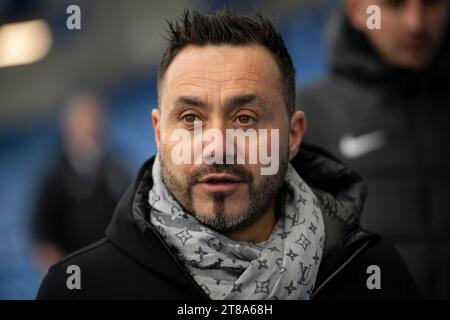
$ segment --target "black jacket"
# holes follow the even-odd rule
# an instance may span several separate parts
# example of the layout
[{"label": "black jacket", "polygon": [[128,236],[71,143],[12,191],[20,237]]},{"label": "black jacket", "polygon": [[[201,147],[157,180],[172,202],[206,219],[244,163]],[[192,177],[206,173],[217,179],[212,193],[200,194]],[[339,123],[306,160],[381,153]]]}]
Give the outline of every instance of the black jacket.
[{"label": "black jacket", "polygon": [[67,157],[62,152],[56,166],[46,178],[41,188],[33,218],[32,233],[35,241],[39,243],[46,243],[55,246],[66,254],[73,252],[103,238],[105,229],[111,220],[114,209],[121,196],[126,189],[130,182],[128,175],[124,169],[113,161],[107,153],[102,159],[97,167],[91,172],[83,174],[74,169]]},{"label": "black jacket", "polygon": [[[386,63],[381,59],[364,35],[354,29],[341,12],[330,24],[330,50],[329,55],[331,71],[328,75],[304,87],[299,94],[299,106],[305,112],[308,125],[305,141],[318,145],[343,159],[365,179],[369,190],[361,225],[379,234],[394,244],[404,258],[414,277],[429,298],[450,298],[450,235],[448,231],[450,227],[450,151],[448,139],[450,135],[450,31],[447,35],[438,55],[428,68],[419,73],[401,69]],[[360,154],[351,155],[352,148],[363,150]]]},{"label": "black jacket", "polygon": [[[182,264],[180,264],[156,231],[146,223],[138,222],[137,216],[145,217],[148,221],[149,214],[148,193],[152,185],[151,172],[153,157],[143,165],[134,183],[124,195],[115,212],[113,220],[107,230],[105,239],[70,255],[51,268],[42,283],[37,298],[44,299],[208,299],[208,297],[196,283]],[[361,178],[322,150],[305,145],[291,163],[307,183],[315,190],[324,216],[326,235],[324,252],[314,293],[314,299],[370,299],[413,298],[418,296],[415,286],[402,260],[392,247],[381,241],[380,237],[363,230],[359,226],[359,218],[363,205],[366,190],[365,185]],[[369,265],[378,265],[381,270],[381,290],[369,290],[366,285],[366,281],[369,276],[366,271]],[[66,269],[71,265],[78,265],[81,271],[81,289],[67,290],[66,281],[69,276]]]}]

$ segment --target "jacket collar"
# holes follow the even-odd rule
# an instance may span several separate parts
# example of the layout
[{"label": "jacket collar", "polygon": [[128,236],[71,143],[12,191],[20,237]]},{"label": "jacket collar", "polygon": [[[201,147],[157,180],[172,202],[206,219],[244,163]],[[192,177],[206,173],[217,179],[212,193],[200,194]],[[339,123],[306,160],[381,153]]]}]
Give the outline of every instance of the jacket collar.
[{"label": "jacket collar", "polygon": [[[294,167],[317,195],[324,217],[326,236],[324,255],[319,272],[316,287],[330,278],[334,271],[346,261],[364,244],[377,238],[359,227],[359,221],[367,191],[366,185],[360,177],[335,158],[320,148],[302,144],[301,151],[291,162]],[[117,206],[112,220],[106,231],[106,238],[115,246],[124,253],[167,280],[184,287],[195,296],[200,297],[199,287],[195,287],[183,268],[175,259],[157,232],[141,219],[148,219],[150,208],[148,201],[148,193],[153,184],[151,172],[154,156],[143,164],[133,183],[126,192]]]}]

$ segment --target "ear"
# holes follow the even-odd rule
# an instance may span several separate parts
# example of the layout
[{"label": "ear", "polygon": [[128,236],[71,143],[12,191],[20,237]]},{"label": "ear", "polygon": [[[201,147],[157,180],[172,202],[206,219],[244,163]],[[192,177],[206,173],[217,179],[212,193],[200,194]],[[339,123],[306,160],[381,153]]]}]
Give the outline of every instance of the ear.
[{"label": "ear", "polygon": [[366,1],[360,0],[346,0],[345,4],[346,14],[352,26],[357,30],[362,31],[366,30],[366,10],[367,8]]},{"label": "ear", "polygon": [[292,160],[298,152],[304,133],[306,129],[306,121],[304,113],[300,111],[296,111],[293,115],[290,122],[290,130],[289,134],[290,138],[289,153],[289,160]]},{"label": "ear", "polygon": [[157,147],[159,150],[160,141],[160,137],[159,132],[160,132],[159,128],[160,122],[160,110],[158,109],[153,109],[152,112],[152,119],[154,134]]}]

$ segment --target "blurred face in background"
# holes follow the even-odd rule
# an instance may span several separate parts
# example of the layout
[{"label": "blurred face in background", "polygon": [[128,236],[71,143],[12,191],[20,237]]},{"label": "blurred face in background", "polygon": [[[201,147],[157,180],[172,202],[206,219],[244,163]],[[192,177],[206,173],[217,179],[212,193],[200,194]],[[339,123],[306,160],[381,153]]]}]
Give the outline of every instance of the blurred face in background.
[{"label": "blurred face in background", "polygon": [[[354,27],[366,34],[372,44],[384,60],[391,64],[408,69],[419,71],[427,67],[436,55],[444,39],[449,23],[449,0],[347,0],[347,14]],[[366,12],[368,5],[378,5],[381,10],[381,29],[369,30],[366,25],[369,16]]]},{"label": "blurred face in background", "polygon": [[99,154],[102,148],[104,123],[103,114],[103,107],[101,103],[96,97],[89,95],[81,95],[72,98],[69,102],[64,115],[63,124],[64,144],[66,152],[72,157],[90,157]]},{"label": "blurred face in background", "polygon": [[[267,49],[258,45],[236,46],[223,45],[219,46],[195,46],[191,45],[184,48],[171,63],[160,84],[160,110],[153,110],[153,119],[156,138],[162,166],[162,175],[167,188],[188,213],[192,214],[203,223],[222,232],[232,232],[240,229],[255,221],[265,213],[274,202],[276,193],[282,184],[290,153],[294,154],[298,147],[303,129],[303,113],[299,112],[292,118],[297,118],[296,131],[290,135],[289,121],[282,89],[282,75],[275,60]],[[225,139],[227,129],[256,129],[279,130],[279,141],[258,141],[258,148],[267,146],[270,153],[270,143],[278,143],[279,170],[273,175],[261,175],[261,164],[249,164],[247,151],[245,164],[203,164],[175,164],[171,158],[171,152],[177,143],[170,138],[173,131],[180,128],[193,131],[195,121],[201,121],[203,130],[214,129],[219,130]],[[208,180],[212,175],[221,178],[220,174],[225,174],[234,181],[217,179]]]}]

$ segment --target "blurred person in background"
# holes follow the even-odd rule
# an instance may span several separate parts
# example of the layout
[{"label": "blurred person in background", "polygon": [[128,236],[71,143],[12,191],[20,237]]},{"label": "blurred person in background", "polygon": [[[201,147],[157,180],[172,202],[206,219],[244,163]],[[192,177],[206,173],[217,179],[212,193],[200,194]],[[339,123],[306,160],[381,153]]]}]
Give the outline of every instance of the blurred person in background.
[{"label": "blurred person in background", "polygon": [[[450,135],[450,73],[449,0],[347,0],[344,7],[331,23],[329,62],[332,72],[324,78],[303,88],[299,94],[300,106],[310,121],[305,140],[322,146],[343,158],[366,179],[369,187],[369,193],[362,222],[363,226],[379,232],[394,243],[404,257],[425,294],[434,298],[450,298],[450,236],[448,232],[450,225],[450,154],[447,140]],[[367,7],[376,4],[381,10],[381,29],[369,30],[367,26]]]},{"label": "blurred person in background", "polygon": [[112,160],[105,147],[104,127],[105,117],[102,103],[96,96],[89,94],[81,94],[72,98],[69,102],[63,116],[62,127],[62,136],[63,146],[57,163],[41,188],[40,195],[34,217],[33,232],[37,246],[37,254],[43,270],[47,270],[49,266],[55,263],[65,255],[102,238],[106,227],[111,219],[114,208],[129,182],[129,178],[124,169]]}]

